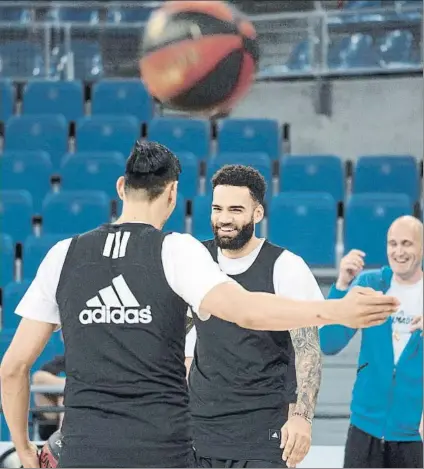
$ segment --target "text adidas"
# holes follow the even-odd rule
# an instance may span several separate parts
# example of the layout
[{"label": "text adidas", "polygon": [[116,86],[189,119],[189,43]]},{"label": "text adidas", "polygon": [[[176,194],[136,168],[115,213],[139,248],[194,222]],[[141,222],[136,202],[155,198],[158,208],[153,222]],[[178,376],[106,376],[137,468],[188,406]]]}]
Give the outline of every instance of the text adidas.
[{"label": "text adidas", "polygon": [[79,315],[79,321],[84,325],[95,323],[98,324],[140,324],[138,323],[147,324],[152,321],[151,308],[149,305],[142,309],[123,307],[111,307],[101,306],[103,307],[84,309]]}]

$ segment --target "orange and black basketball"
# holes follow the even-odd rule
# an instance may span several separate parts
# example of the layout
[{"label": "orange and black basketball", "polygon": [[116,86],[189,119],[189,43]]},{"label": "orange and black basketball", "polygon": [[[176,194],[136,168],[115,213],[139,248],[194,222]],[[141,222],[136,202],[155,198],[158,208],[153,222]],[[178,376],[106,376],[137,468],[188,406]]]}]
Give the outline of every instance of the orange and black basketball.
[{"label": "orange and black basketball", "polygon": [[247,93],[254,79],[259,56],[259,51],[255,29],[243,14],[225,2],[217,1],[168,1],[151,15],[145,29],[140,67],[142,78],[150,93],[164,104],[177,110],[209,115],[225,114]]}]

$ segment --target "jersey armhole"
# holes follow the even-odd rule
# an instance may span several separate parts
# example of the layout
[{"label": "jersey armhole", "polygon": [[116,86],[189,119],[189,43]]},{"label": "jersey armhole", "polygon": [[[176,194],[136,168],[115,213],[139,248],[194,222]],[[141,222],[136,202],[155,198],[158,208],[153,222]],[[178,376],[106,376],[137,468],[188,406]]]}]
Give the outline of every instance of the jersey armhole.
[{"label": "jersey armhole", "polygon": [[[63,279],[63,274],[62,276],[63,271],[63,267],[71,256],[74,250],[76,243],[77,242],[79,238],[79,234],[72,237],[72,238],[71,242],[67,251],[65,258],[60,275],[59,281],[57,287],[55,295],[56,302],[58,303],[57,293],[60,289]],[[59,313],[60,315],[60,310]]]}]

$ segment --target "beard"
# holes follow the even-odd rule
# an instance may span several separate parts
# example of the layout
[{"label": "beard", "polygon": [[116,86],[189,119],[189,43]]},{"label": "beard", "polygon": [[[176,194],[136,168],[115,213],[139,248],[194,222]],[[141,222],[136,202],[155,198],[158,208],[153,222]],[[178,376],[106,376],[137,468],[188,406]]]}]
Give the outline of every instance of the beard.
[{"label": "beard", "polygon": [[233,227],[237,231],[236,235],[232,237],[219,234],[219,228],[224,227],[229,225],[212,226],[214,234],[215,241],[218,247],[222,249],[231,250],[239,250],[243,248],[250,240],[253,236],[255,228],[253,220],[250,221],[250,222],[244,225],[240,228]]}]

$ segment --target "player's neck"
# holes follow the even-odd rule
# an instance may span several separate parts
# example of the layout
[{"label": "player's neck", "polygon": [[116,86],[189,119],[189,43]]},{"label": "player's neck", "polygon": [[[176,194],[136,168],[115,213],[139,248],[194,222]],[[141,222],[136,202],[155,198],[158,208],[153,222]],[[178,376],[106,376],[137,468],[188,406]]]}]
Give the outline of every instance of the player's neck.
[{"label": "player's neck", "polygon": [[160,230],[163,226],[163,216],[158,215],[159,212],[157,207],[153,204],[149,204],[145,203],[141,208],[139,203],[136,207],[126,206],[123,210],[121,216],[116,220],[115,224],[132,223],[142,223],[149,224]]},{"label": "player's neck", "polygon": [[241,249],[237,250],[227,250],[225,249],[221,251],[224,256],[233,259],[240,258],[244,257],[248,255],[253,251],[261,244],[262,240],[254,235]]},{"label": "player's neck", "polygon": [[413,285],[417,283],[423,279],[423,270],[421,269],[417,269],[416,272],[409,277],[407,278],[403,278],[395,274],[393,276],[396,283],[402,285]]}]

